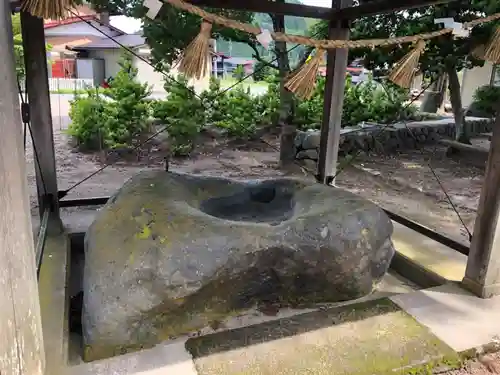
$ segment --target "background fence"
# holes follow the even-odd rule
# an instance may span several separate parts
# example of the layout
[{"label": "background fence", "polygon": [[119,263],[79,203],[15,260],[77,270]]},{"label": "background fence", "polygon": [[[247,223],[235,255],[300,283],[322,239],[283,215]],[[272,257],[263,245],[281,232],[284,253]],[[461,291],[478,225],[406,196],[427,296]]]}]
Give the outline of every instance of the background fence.
[{"label": "background fence", "polygon": [[94,87],[94,79],[68,78],[49,78],[49,88],[51,92],[64,91],[76,91],[83,90]]}]

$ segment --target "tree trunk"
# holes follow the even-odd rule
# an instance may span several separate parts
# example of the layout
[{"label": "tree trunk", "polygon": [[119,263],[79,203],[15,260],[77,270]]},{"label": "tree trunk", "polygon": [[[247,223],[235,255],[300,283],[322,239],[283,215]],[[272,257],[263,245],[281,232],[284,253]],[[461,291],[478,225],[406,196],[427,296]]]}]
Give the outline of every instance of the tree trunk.
[{"label": "tree trunk", "polygon": [[446,89],[446,81],[447,75],[443,73],[431,86],[424,94],[424,98],[420,110],[423,112],[432,113],[436,113],[443,103],[445,95]]},{"label": "tree trunk", "polygon": [[[280,143],[280,166],[283,167],[287,166],[294,162],[295,157],[294,148],[294,141],[296,133],[296,128],[292,125],[294,108],[294,101],[293,94],[285,88],[285,81],[287,76],[290,71],[290,66],[286,43],[277,41],[275,44],[275,52],[279,69],[280,85],[280,104],[278,124],[281,128]],[[275,32],[285,32],[285,23],[284,16],[280,15],[271,15]],[[284,3],[284,0],[279,1]]]},{"label": "tree trunk", "polygon": [[465,113],[462,107],[461,92],[459,79],[456,71],[456,67],[452,66],[446,68],[447,73],[449,82],[450,99],[455,122],[456,126],[456,135],[455,137],[456,141],[463,143],[470,144],[470,132],[467,124],[465,120]]}]

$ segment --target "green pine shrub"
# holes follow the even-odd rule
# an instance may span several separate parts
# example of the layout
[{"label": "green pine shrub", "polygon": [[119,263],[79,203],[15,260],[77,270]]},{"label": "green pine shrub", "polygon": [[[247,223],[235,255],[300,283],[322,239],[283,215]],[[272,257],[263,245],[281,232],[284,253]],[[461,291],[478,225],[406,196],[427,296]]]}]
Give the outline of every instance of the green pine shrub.
[{"label": "green pine shrub", "polygon": [[155,104],[153,111],[153,116],[168,127],[168,134],[170,142],[170,150],[173,155],[182,156],[188,155],[193,149],[195,139],[204,125],[206,120],[206,113],[201,100],[196,94],[193,87],[188,84],[188,80],[184,76],[179,76],[174,79],[167,79],[164,87],[168,94],[167,100],[159,101]]},{"label": "green pine shrub", "polygon": [[150,115],[150,105],[147,98],[152,92],[147,84],[142,84],[137,81],[137,70],[133,65],[130,56],[124,55],[120,63],[120,70],[111,82],[110,88],[103,90],[103,97],[99,95],[99,90],[89,89],[85,95],[77,95],[70,105],[70,117],[72,122],[67,132],[75,138],[79,145],[89,149],[127,147],[132,146],[135,139],[148,130],[148,119]]}]

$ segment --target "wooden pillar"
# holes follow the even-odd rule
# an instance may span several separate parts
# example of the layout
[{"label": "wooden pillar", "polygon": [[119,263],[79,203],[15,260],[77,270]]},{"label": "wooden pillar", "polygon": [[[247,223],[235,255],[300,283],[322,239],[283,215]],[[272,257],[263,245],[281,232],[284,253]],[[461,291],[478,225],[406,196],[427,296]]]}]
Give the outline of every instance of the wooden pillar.
[{"label": "wooden pillar", "polygon": [[463,285],[468,289],[480,297],[487,298],[500,294],[500,180],[500,115],[496,120],[494,125],[486,171],[485,175],[470,249],[465,276],[463,280]]},{"label": "wooden pillar", "polygon": [[2,298],[0,312],[0,375],[42,375],[45,367],[39,301],[36,274],[34,244],[31,224],[22,131],[17,85],[15,79],[15,66],[14,61],[10,1],[2,1],[0,7],[0,49],[2,53],[2,62],[0,66],[0,231],[0,294]]},{"label": "wooden pillar", "polygon": [[[35,166],[40,215],[41,218],[48,207],[51,212],[49,219],[48,232],[52,234],[59,232],[61,228],[58,199],[58,192],[52,121],[47,62],[48,58],[45,43],[43,20],[26,12],[21,12],[21,24],[22,30],[28,100],[30,109],[31,127],[33,133]],[[36,158],[38,155],[38,163]]]},{"label": "wooden pillar", "polygon": [[[327,52],[327,64],[323,116],[322,120],[320,145],[317,176],[318,182],[326,184],[334,184],[333,179],[336,173],[336,169],[339,147],[342,112],[345,85],[346,71],[348,60],[348,49],[334,49]],[[347,21],[339,20],[331,20],[329,27],[329,39],[349,39],[349,29]],[[332,8],[340,9],[352,6],[353,0],[332,0]]]}]

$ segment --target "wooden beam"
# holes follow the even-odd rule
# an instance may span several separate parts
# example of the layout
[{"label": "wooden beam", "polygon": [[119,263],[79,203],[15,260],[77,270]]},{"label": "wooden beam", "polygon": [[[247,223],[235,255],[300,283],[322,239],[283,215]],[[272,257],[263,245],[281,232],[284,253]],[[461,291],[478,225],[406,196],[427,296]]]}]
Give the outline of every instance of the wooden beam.
[{"label": "wooden beam", "polygon": [[[298,4],[280,3],[276,3],[268,0],[252,1],[245,2],[240,0],[190,0],[189,2],[198,6],[224,9],[246,11],[260,13],[269,13],[281,15],[303,17],[329,20],[332,10],[329,8]],[[11,0],[12,11],[19,11],[20,5],[20,0]],[[110,12],[110,16],[116,16],[121,15],[120,13]]]},{"label": "wooden beam", "polygon": [[329,19],[333,10],[329,9],[329,8],[296,4],[274,2],[267,0],[250,0],[246,1],[238,0],[191,0],[189,2],[199,6],[237,10],[254,12],[259,13],[270,13],[280,15],[303,17],[319,19]]},{"label": "wooden beam", "polygon": [[[334,177],[336,173],[336,166],[338,158],[343,102],[346,77],[346,70],[348,62],[348,49],[333,49],[327,51],[327,69],[325,86],[324,103],[318,164],[318,182],[329,185],[334,183]],[[329,38],[334,39],[349,39],[349,28],[346,20],[331,20],[329,27]],[[341,9],[352,5],[353,0],[340,0],[335,6]]]},{"label": "wooden beam", "polygon": [[259,1],[251,0],[247,1],[235,0],[191,0],[190,2],[196,5],[217,8],[256,12],[259,13],[269,13],[281,15],[303,17],[328,20],[345,19],[352,20],[366,16],[395,12],[396,11],[452,2],[457,0],[401,0],[397,1],[391,0],[363,0],[359,6],[336,9],[298,4],[282,3],[261,0]]},{"label": "wooden beam", "polygon": [[484,179],[479,203],[478,212],[474,228],[463,285],[481,298],[489,298],[500,294],[500,189],[498,188],[500,185],[500,116],[498,116],[493,127],[493,131],[486,171]]},{"label": "wooden beam", "polygon": [[50,209],[48,232],[52,234],[59,233],[62,227],[60,220],[58,202],[58,192],[52,120],[48,77],[47,56],[44,33],[43,20],[33,16],[29,13],[21,11],[21,19],[27,89],[33,141],[34,157],[40,218],[42,218],[46,209]]},{"label": "wooden beam", "polygon": [[[256,1],[226,0],[191,0],[190,2],[198,6],[263,13],[269,13],[281,15],[311,18],[327,20],[334,19],[347,19],[352,20],[363,17],[372,15],[389,13],[401,10],[416,8],[452,2],[457,0],[402,0],[398,1],[390,0],[364,0],[361,5],[344,9],[333,10],[329,8],[315,6],[301,5],[303,4],[278,3],[267,0]],[[13,11],[19,11],[20,4],[19,0],[10,0]],[[122,14],[110,12],[110,16],[116,16]]]},{"label": "wooden beam", "polygon": [[364,0],[360,6],[341,8],[343,9],[334,10],[331,14],[332,19],[344,19],[353,20],[368,16],[391,13],[398,11],[435,5],[453,2],[459,0],[400,0],[396,1],[392,0],[378,0],[368,1]]},{"label": "wooden beam", "polygon": [[0,217],[0,292],[2,298],[2,305],[0,309],[0,375],[43,375],[45,364],[39,301],[35,264],[33,233],[29,205],[29,197],[26,176],[26,169],[17,85],[15,79],[15,68],[10,3],[4,0],[0,5],[0,48],[3,58],[0,68],[0,205],[2,213]]}]

